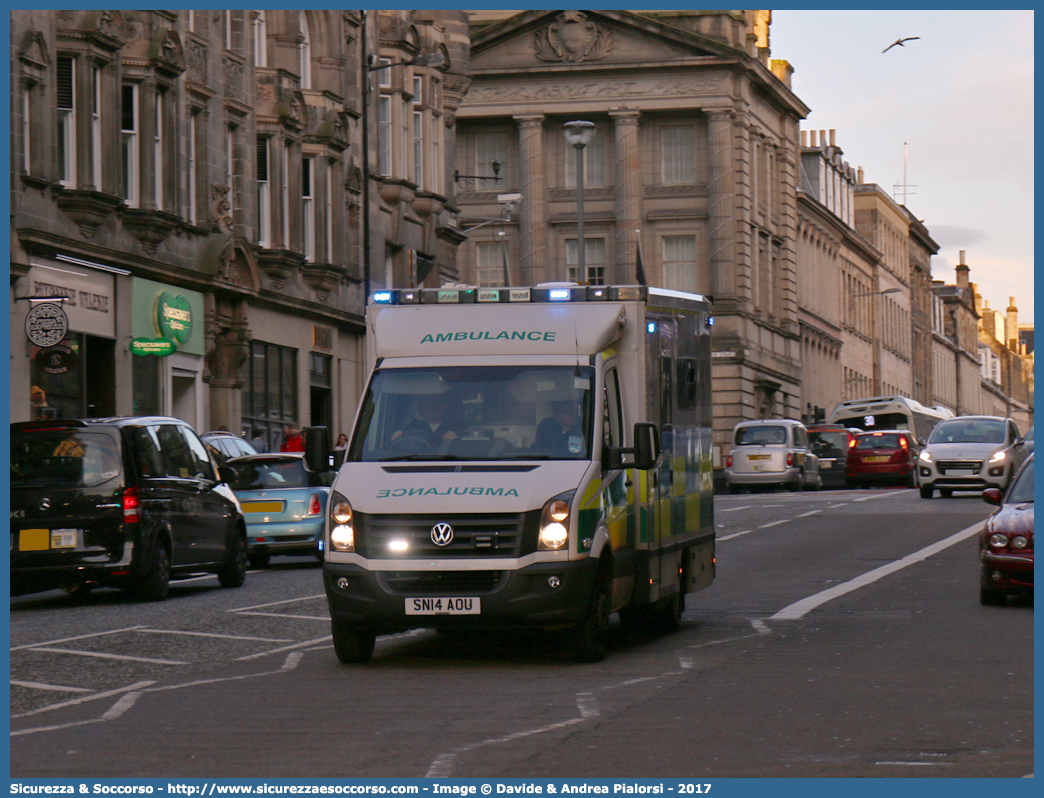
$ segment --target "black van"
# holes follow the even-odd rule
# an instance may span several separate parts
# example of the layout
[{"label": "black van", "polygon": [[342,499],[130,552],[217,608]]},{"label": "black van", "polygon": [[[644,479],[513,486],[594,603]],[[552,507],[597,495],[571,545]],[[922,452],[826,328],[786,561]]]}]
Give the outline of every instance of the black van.
[{"label": "black van", "polygon": [[129,417],[79,420],[42,420],[11,424],[11,591],[13,595],[57,588],[74,591],[107,585],[128,590],[145,601],[166,599],[170,579],[202,572],[215,572],[222,587],[239,587],[244,583],[247,565],[245,523],[237,500],[227,483],[235,474],[223,468],[217,470],[202,442],[190,426],[179,419],[163,417]]}]

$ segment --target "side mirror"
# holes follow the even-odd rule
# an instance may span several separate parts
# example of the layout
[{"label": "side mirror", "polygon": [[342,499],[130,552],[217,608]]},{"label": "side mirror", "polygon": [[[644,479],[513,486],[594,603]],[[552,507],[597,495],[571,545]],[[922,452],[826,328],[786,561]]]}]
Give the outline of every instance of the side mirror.
[{"label": "side mirror", "polygon": [[983,491],[982,497],[985,502],[992,505],[1002,505],[1002,493],[1000,489],[996,488],[988,488]]},{"label": "side mirror", "polygon": [[660,452],[659,428],[654,424],[646,422],[637,422],[634,428],[634,460],[633,467],[639,470],[647,470],[654,467]]},{"label": "side mirror", "polygon": [[232,467],[223,465],[217,468],[219,481],[226,484],[231,484],[237,479],[237,471]]},{"label": "side mirror", "polygon": [[926,438],[922,438],[918,439],[918,445],[922,448],[923,448],[927,445],[927,441]]},{"label": "side mirror", "polygon": [[328,428],[324,426],[316,426],[308,428],[305,432],[305,460],[309,469],[316,472],[321,472],[329,470],[329,458],[331,451],[331,438]]}]

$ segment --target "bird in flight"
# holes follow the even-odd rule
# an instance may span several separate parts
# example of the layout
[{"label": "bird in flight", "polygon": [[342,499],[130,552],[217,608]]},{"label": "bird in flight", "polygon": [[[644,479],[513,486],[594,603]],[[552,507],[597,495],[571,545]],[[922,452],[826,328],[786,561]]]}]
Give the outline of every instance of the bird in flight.
[{"label": "bird in flight", "polygon": [[904,42],[907,41],[919,39],[920,37],[914,36],[916,37],[908,37],[897,39],[894,43],[890,45],[881,52],[884,53],[896,46],[904,46]]}]

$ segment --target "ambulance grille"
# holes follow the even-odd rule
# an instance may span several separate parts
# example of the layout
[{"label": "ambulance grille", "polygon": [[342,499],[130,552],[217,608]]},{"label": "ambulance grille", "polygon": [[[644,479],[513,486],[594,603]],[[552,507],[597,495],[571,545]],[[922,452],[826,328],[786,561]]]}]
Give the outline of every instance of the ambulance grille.
[{"label": "ambulance grille", "polygon": [[[372,559],[516,558],[536,550],[539,519],[539,510],[528,513],[471,515],[385,515],[355,514],[356,551],[363,556]],[[450,524],[453,530],[452,541],[447,545],[437,546],[432,538],[432,529],[436,524]],[[406,545],[391,549],[392,542]]]},{"label": "ambulance grille", "polygon": [[424,571],[422,572],[377,572],[383,580],[388,591],[395,594],[406,595],[421,595],[476,594],[492,592],[500,585],[502,571]]}]

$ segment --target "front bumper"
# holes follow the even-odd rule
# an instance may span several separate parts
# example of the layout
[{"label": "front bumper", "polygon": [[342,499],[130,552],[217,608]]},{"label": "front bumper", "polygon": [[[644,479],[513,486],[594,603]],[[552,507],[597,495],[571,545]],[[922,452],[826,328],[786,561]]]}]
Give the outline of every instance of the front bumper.
[{"label": "front bumper", "polygon": [[984,463],[977,472],[958,476],[940,473],[934,464],[926,464],[920,460],[916,466],[918,486],[923,487],[931,487],[935,489],[978,491],[993,487],[1003,490],[1008,486],[1011,467],[1007,464],[992,464]]},{"label": "front bumper", "polygon": [[984,587],[1000,590],[1032,590],[1034,586],[1034,559],[1032,555],[996,554],[984,550],[980,556],[982,567],[982,583]]},{"label": "front bumper", "polygon": [[726,483],[731,486],[752,486],[796,483],[800,478],[800,471],[796,466],[780,471],[747,473],[743,472],[736,472],[726,469],[725,473]]},{"label": "front bumper", "polygon": [[[494,561],[489,563],[490,571],[425,571],[407,572],[371,571],[355,564],[323,562],[323,576],[331,618],[382,634],[416,628],[457,629],[552,628],[576,624],[586,616],[599,562],[592,558],[566,562],[541,562],[515,570],[497,569]],[[481,613],[477,615],[406,615],[407,598],[474,597],[481,601]],[[553,576],[561,582],[557,588],[551,587],[548,580]],[[342,588],[338,583],[342,578],[347,581]]]}]

